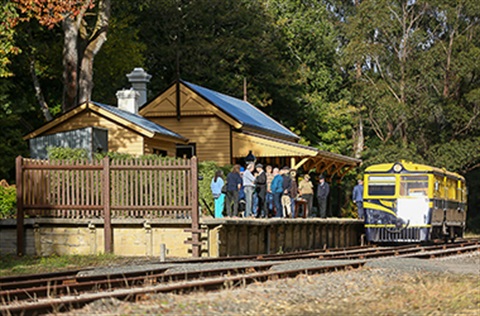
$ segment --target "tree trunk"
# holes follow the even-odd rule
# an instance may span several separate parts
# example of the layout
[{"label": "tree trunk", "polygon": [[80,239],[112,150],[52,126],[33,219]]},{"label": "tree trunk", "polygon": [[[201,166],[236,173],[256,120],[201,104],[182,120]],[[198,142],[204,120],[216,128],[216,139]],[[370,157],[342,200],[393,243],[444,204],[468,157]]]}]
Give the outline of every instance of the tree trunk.
[{"label": "tree trunk", "polygon": [[98,11],[96,25],[91,37],[88,41],[82,54],[79,82],[79,95],[78,97],[79,103],[90,101],[93,88],[93,64],[95,55],[97,54],[103,44],[107,39],[107,33],[110,14],[110,0],[103,0],[98,2]]},{"label": "tree trunk", "polygon": [[78,104],[77,100],[78,84],[78,27],[75,19],[71,17],[67,17],[62,22],[64,34],[63,61],[64,71],[63,75],[64,83],[63,99],[62,106],[62,111],[65,112],[73,108]]},{"label": "tree trunk", "polygon": [[30,71],[35,91],[35,95],[39,104],[45,119],[47,122],[52,120],[52,116],[49,110],[49,108],[44,98],[41,88],[40,83],[37,76],[35,68],[35,61],[33,58],[30,62]]},{"label": "tree trunk", "polygon": [[355,132],[354,147],[354,157],[358,159],[360,159],[361,158],[364,146],[364,139],[363,124],[363,120],[361,114],[359,114],[358,123],[358,124],[357,128]]}]

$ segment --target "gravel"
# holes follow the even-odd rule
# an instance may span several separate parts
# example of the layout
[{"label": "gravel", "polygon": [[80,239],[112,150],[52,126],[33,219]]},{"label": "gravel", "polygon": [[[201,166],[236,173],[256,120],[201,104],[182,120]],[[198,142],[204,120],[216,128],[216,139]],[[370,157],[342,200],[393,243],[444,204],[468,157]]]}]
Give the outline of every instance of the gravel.
[{"label": "gravel", "polygon": [[[256,283],[240,288],[232,288],[214,292],[194,293],[187,295],[165,294],[149,294],[140,302],[135,303],[119,301],[115,299],[99,300],[69,314],[74,315],[92,314],[97,315],[241,315],[341,315],[349,314],[366,315],[422,315],[426,314],[441,315],[453,314],[480,315],[480,252],[436,259],[388,258],[368,261],[364,268],[317,275],[301,275],[295,278]],[[299,260],[280,264],[271,268],[288,270],[346,262],[340,261]],[[442,292],[454,289],[462,284],[473,284],[473,289],[466,289],[455,297],[441,297]],[[182,269],[194,269],[197,264],[171,267],[171,271],[182,271]],[[217,265],[226,266],[235,266],[234,262],[210,263],[207,268],[212,268]],[[391,299],[397,297],[411,297],[405,301]],[[452,281],[452,289],[446,289]],[[412,294],[408,291],[419,291]],[[437,280],[440,285],[437,289]]]}]

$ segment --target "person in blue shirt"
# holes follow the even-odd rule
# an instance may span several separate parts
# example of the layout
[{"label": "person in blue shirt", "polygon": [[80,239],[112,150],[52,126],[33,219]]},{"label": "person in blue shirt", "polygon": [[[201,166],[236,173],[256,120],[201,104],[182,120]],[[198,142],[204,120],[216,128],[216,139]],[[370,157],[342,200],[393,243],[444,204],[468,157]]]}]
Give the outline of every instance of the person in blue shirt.
[{"label": "person in blue shirt", "polygon": [[363,193],[364,189],[363,184],[363,180],[359,178],[358,183],[355,187],[354,187],[352,195],[353,202],[357,205],[358,215],[359,219],[364,219],[365,217],[363,205]]},{"label": "person in blue shirt", "polygon": [[211,189],[214,200],[215,210],[215,218],[222,218],[223,216],[222,212],[223,213],[225,198],[225,194],[221,192],[224,185],[223,175],[223,171],[221,170],[217,170],[219,171],[216,171],[215,175],[211,182]]},{"label": "person in blue shirt", "polygon": [[271,184],[271,191],[273,195],[273,200],[276,212],[275,217],[280,218],[284,217],[283,216],[283,209],[281,201],[282,196],[284,192],[283,185],[283,178],[281,173],[280,173],[278,168],[274,168],[273,175],[274,173],[274,177]]}]

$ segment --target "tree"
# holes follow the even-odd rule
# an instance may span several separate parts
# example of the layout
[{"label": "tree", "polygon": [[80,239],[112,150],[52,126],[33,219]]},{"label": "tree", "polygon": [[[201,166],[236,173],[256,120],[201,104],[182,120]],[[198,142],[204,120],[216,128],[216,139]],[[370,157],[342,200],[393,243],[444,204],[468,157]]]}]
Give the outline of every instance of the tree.
[{"label": "tree", "polygon": [[298,122],[298,103],[295,98],[297,85],[295,69],[284,60],[285,44],[281,35],[274,26],[271,19],[260,1],[246,1],[201,0],[191,1],[163,0],[147,2],[146,7],[139,20],[140,38],[147,45],[146,58],[148,71],[154,75],[150,85],[152,90],[160,91],[177,78],[177,59],[181,78],[239,98],[243,98],[243,80],[247,79],[248,101],[288,125],[293,125]]},{"label": "tree", "polygon": [[295,126],[308,143],[316,147],[338,153],[352,154],[353,117],[355,116],[356,110],[346,98],[345,91],[342,86],[343,81],[339,67],[337,51],[339,47],[338,33],[323,2],[319,0],[298,1],[288,0],[267,0],[266,6],[273,17],[275,25],[286,42],[286,50],[283,56],[296,72],[297,85],[296,98],[300,106],[300,112],[299,119]]},{"label": "tree", "polygon": [[9,1],[2,1],[2,9],[4,9],[0,11],[0,77],[7,77],[12,75],[8,67],[11,61],[10,57],[19,53],[19,49],[15,44],[14,37],[15,33],[14,28],[18,22],[18,16],[15,5]]},{"label": "tree", "polygon": [[15,0],[25,19],[36,19],[41,24],[53,29],[56,24],[61,23],[64,35],[63,52],[63,72],[64,88],[62,106],[62,110],[66,111],[83,102],[90,100],[93,87],[93,60],[106,39],[110,13],[110,0],[85,0],[81,1],[73,0],[39,0],[35,1],[27,0]]}]

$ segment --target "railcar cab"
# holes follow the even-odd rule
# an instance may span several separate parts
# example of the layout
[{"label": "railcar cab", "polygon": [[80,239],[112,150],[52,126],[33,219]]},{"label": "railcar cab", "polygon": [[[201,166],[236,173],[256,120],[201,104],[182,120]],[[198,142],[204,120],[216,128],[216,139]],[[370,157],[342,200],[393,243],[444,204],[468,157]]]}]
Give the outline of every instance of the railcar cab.
[{"label": "railcar cab", "polygon": [[367,168],[364,177],[364,200],[366,237],[369,242],[423,242],[438,238],[447,238],[451,239],[462,236],[465,227],[466,209],[466,190],[464,178],[459,175],[445,170],[424,165],[401,161],[402,162],[373,165]]}]

